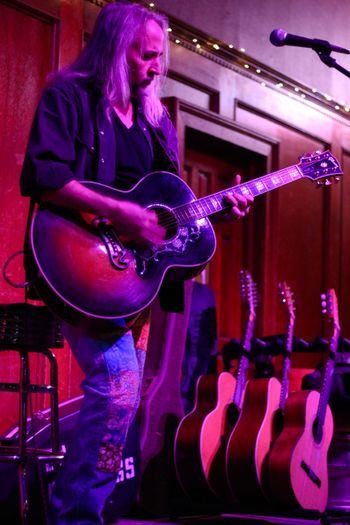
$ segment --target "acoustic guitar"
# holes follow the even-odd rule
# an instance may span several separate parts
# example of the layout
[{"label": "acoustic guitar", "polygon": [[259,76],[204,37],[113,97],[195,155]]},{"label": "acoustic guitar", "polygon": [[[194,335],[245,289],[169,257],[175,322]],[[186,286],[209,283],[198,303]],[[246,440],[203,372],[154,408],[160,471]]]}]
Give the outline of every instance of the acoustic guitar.
[{"label": "acoustic guitar", "polygon": [[256,309],[258,301],[257,287],[248,271],[240,271],[240,290],[243,307],[248,309],[247,324],[242,343],[241,355],[239,359],[235,377],[229,380],[225,372],[219,375],[217,386],[217,394],[215,398],[215,407],[206,417],[203,422],[200,434],[200,452],[203,471],[209,487],[217,497],[224,500],[233,499],[226,478],[226,450],[228,441],[237,422],[244,398],[249,364],[249,357],[256,319]]},{"label": "acoustic guitar", "polygon": [[288,392],[289,376],[295,316],[293,296],[287,284],[284,282],[279,284],[279,288],[282,302],[287,305],[288,317],[288,323],[283,361],[281,382],[274,377],[248,380],[246,388],[241,412],[237,423],[231,434],[227,449],[226,460],[227,476],[230,489],[237,497],[240,502],[244,504],[264,505],[268,499],[267,459],[272,445],[281,429],[282,416]]},{"label": "acoustic guitar", "polygon": [[329,356],[325,365],[320,390],[299,391],[291,393],[286,400],[284,426],[272,449],[269,460],[270,495],[275,503],[285,509],[303,509],[324,512],[328,498],[328,476],[327,455],[333,432],[333,417],[328,403],[330,394],[335,359],[340,331],[338,315],[337,298],[334,290],[330,289],[322,299],[322,308],[326,310],[332,329],[332,335],[329,341]]},{"label": "acoustic guitar", "polygon": [[253,281],[248,271],[241,271],[241,293],[244,304],[250,301],[251,308],[245,336],[243,342],[243,351],[239,361],[236,378],[230,372],[223,372],[219,374],[208,374],[200,376],[197,381],[194,407],[181,421],[176,434],[174,452],[177,477],[185,493],[193,500],[215,501],[226,498],[227,486],[225,475],[225,453],[227,438],[236,422],[241,399],[243,395],[247,367],[249,363],[246,355],[249,351],[255,317],[255,312],[253,308]]},{"label": "acoustic guitar", "polygon": [[339,163],[328,150],[301,157],[300,163],[197,200],[192,191],[182,179],[168,172],[154,172],[143,178],[129,191],[122,191],[91,181],[81,182],[88,188],[112,199],[136,202],[143,208],[156,211],[159,224],[166,229],[166,239],[158,247],[139,248],[123,241],[108,221],[101,216],[87,220],[86,215],[75,211],[42,203],[34,212],[30,230],[31,256],[27,257],[33,267],[33,285],[43,300],[63,318],[74,314],[106,319],[113,319],[132,316],[150,304],[157,294],[164,279],[177,281],[191,278],[199,273],[215,253],[216,242],[214,231],[208,217],[229,207],[224,194],[231,193],[256,196],[305,177],[320,183],[328,183],[330,176],[342,174]]}]

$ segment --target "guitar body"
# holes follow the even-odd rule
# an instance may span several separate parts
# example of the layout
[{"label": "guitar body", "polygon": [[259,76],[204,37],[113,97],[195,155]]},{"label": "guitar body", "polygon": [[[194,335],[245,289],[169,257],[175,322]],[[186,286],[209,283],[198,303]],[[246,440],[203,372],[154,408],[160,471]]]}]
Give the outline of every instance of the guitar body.
[{"label": "guitar body", "polygon": [[158,291],[165,276],[173,281],[187,279],[197,274],[213,255],[216,243],[214,232],[209,220],[205,218],[182,225],[175,219],[172,212],[173,208],[195,200],[193,193],[183,180],[173,174],[165,172],[155,172],[145,177],[129,191],[124,192],[93,182],[83,182],[84,185],[102,195],[117,199],[135,202],[144,208],[155,210],[161,216],[167,232],[165,241],[158,248],[141,250],[124,246],[113,230],[103,223],[98,227],[86,222],[78,212],[49,206],[39,207],[33,217],[30,235],[33,258],[41,278],[35,285],[46,302],[54,301],[61,314],[65,307],[81,314],[104,319],[111,319],[130,316],[140,311],[152,302]]},{"label": "guitar body", "polygon": [[320,395],[318,391],[298,391],[290,394],[286,402],[284,426],[272,449],[269,460],[269,471],[270,493],[272,499],[279,506],[286,508],[314,510],[323,512],[326,507],[328,496],[328,476],[327,455],[333,432],[333,417],[328,405],[324,422],[322,438],[320,442],[316,444],[313,433],[313,427],[317,412]]},{"label": "guitar body", "polygon": [[276,416],[279,407],[281,384],[275,377],[268,379],[256,379],[248,380],[245,391],[241,413],[229,439],[226,454],[227,479],[231,490],[241,503],[253,502],[257,504],[266,502],[268,486],[267,481],[267,460],[273,442],[277,434]]},{"label": "guitar body", "polygon": [[235,380],[229,372],[224,372],[218,376],[215,374],[201,375],[197,382],[195,404],[193,410],[182,419],[176,433],[174,450],[177,478],[185,493],[193,500],[210,500],[215,501],[215,498],[207,483],[206,474],[202,465],[201,450],[201,446],[203,442],[202,426],[208,414],[212,412],[217,406],[220,396],[222,402],[222,390],[224,387],[224,383],[231,385],[228,389],[232,398]]},{"label": "guitar body", "polygon": [[249,272],[243,269],[240,273],[240,290],[242,299],[245,306],[249,306],[249,312],[246,329],[242,343],[242,350],[234,377],[226,372],[221,373],[218,377],[217,398],[214,409],[204,418],[200,436],[200,450],[203,471],[209,487],[219,500],[226,501],[235,500],[235,495],[230,491],[226,475],[226,450],[228,441],[237,422],[241,408],[245,392],[247,372],[249,365],[248,355],[250,351],[255,321],[255,310],[257,299],[256,286]]},{"label": "guitar body", "polygon": [[225,464],[226,447],[229,436],[236,421],[238,416],[238,411],[234,406],[232,402],[236,385],[236,380],[233,375],[227,372],[223,372],[217,377],[216,404],[214,410],[210,411],[203,421],[200,433],[200,443],[199,441],[202,468],[208,485],[217,498],[223,500],[228,499],[229,495],[228,487],[226,479]]}]

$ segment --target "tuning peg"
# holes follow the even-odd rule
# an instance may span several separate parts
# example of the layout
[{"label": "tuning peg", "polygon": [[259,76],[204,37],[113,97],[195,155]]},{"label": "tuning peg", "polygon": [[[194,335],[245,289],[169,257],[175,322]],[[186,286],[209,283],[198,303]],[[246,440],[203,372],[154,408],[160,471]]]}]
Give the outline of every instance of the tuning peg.
[{"label": "tuning peg", "polygon": [[331,185],[332,183],[327,177],[324,181],[324,185],[327,186]]}]

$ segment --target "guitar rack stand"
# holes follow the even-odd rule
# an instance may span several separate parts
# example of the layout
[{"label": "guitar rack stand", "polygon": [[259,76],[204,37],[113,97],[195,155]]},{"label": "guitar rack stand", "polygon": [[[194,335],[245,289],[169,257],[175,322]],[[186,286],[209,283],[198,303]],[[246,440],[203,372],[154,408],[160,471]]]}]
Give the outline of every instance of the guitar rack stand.
[{"label": "guitar rack stand", "polygon": [[[0,440],[0,462],[14,463],[18,465],[18,469],[21,521],[22,525],[29,525],[29,510],[27,468],[30,463],[35,463],[39,469],[41,463],[59,466],[63,458],[59,442],[58,391],[58,371],[56,358],[49,348],[63,348],[63,338],[58,319],[44,306],[37,306],[26,303],[14,303],[12,304],[0,305],[0,351],[14,351],[18,352],[20,364],[18,382],[0,382],[0,391],[15,392],[19,393],[19,419],[18,432],[15,440],[7,438]],[[29,397],[31,393],[48,394],[50,398],[51,445],[49,449],[41,449],[34,447],[29,447],[27,443],[28,433],[28,407]],[[46,358],[49,364],[49,384],[34,384],[30,382],[29,357],[31,353],[41,354]],[[47,499],[44,503],[44,510],[47,510]]]}]

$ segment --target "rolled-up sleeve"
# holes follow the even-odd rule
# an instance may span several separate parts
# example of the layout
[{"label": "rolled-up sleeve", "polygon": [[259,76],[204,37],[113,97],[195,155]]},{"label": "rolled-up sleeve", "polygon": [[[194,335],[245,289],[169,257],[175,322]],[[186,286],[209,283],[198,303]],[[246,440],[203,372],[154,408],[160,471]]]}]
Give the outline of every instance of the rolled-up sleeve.
[{"label": "rolled-up sleeve", "polygon": [[44,92],[37,108],[30,133],[20,180],[21,193],[25,196],[39,197],[42,191],[59,189],[75,178],[73,168],[76,158],[75,143],[78,127],[78,117],[79,113],[78,100],[72,89],[59,87],[48,87]]}]

